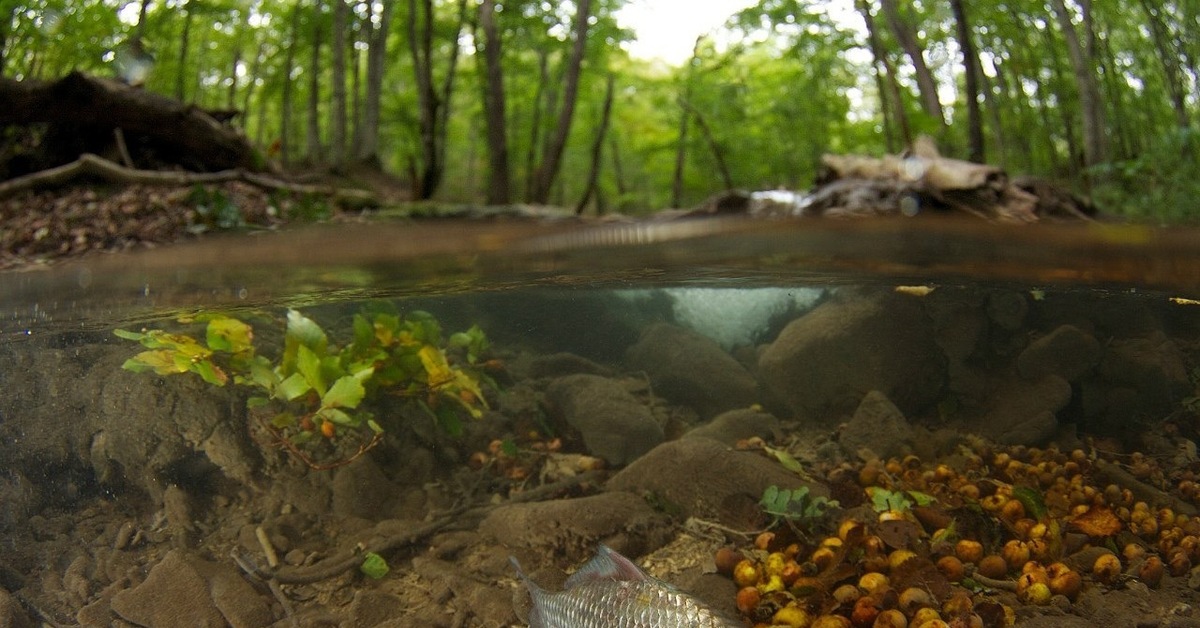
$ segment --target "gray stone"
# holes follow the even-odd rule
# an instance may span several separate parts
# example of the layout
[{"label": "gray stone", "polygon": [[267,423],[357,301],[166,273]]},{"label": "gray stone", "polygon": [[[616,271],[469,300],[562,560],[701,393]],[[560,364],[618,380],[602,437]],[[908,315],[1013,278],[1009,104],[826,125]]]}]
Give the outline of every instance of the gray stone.
[{"label": "gray stone", "polygon": [[608,489],[651,495],[669,509],[683,515],[715,520],[734,527],[749,528],[763,524],[761,509],[758,504],[765,489],[773,484],[782,488],[797,488],[808,485],[814,496],[828,496],[828,489],[821,484],[810,483],[758,452],[732,450],[727,446],[707,438],[693,438],[664,443],[612,477],[606,485]]},{"label": "gray stone", "polygon": [[555,379],[546,390],[546,399],[557,416],[580,433],[585,445],[590,453],[618,466],[628,464],[663,441],[665,433],[651,411],[617,382],[596,375],[579,374]]},{"label": "gray stone", "polygon": [[26,613],[17,599],[15,599],[6,589],[0,588],[0,626],[7,628],[32,628],[36,625],[33,621]]},{"label": "gray stone", "polygon": [[393,619],[403,617],[408,611],[407,605],[400,596],[385,591],[360,589],[354,592],[354,597],[349,606],[348,610],[351,620],[347,624],[366,628],[379,626]]},{"label": "gray stone", "polygon": [[774,393],[799,415],[827,426],[836,424],[855,409],[866,391],[878,390],[890,399],[906,414],[917,414],[938,400],[946,375],[944,358],[935,341],[930,320],[923,312],[918,297],[884,293],[870,296],[850,295],[825,302],[804,316],[790,323],[763,353],[759,362],[759,373]]},{"label": "gray stone", "polygon": [[549,355],[532,357],[528,365],[528,377],[534,378],[551,377],[558,377],[573,374],[588,374],[605,376],[611,374],[610,369],[580,356],[565,352],[560,352]]},{"label": "gray stone", "polygon": [[332,482],[332,506],[335,514],[373,520],[378,520],[390,515],[397,495],[400,491],[399,487],[390,481],[370,456],[362,456],[353,462],[337,469]]},{"label": "gray stone", "polygon": [[758,400],[757,382],[745,368],[714,341],[693,331],[664,323],[657,323],[645,329],[638,342],[627,351],[627,362],[631,368],[646,372],[654,387],[655,393],[675,403],[691,407],[703,418],[710,418],[730,409],[749,406]]},{"label": "gray stone", "polygon": [[771,414],[756,409],[749,408],[726,411],[710,421],[685,433],[683,438],[710,438],[730,446],[740,440],[757,437],[767,440],[771,439],[779,429],[779,420]]},{"label": "gray stone", "polygon": [[913,452],[914,430],[900,410],[880,391],[871,391],[865,395],[852,417],[839,432],[839,441],[846,453],[851,456],[861,456],[864,449],[881,458],[897,457]]},{"label": "gray stone", "polygon": [[1011,331],[1019,329],[1024,323],[1029,311],[1029,303],[1025,293],[1013,291],[999,290],[988,295],[986,306],[988,317],[1001,328]]},{"label": "gray stone", "polygon": [[671,538],[671,527],[668,517],[654,510],[643,497],[630,492],[612,491],[587,497],[540,502],[507,504],[495,508],[480,524],[478,531],[510,547],[535,549],[542,552],[566,556],[574,561],[581,561],[594,554],[597,543],[602,542],[627,555],[636,555],[657,549]]},{"label": "gray stone", "polygon": [[1072,393],[1071,385],[1065,380],[1055,375],[1047,375],[1034,381],[1025,380],[1017,377],[1000,381],[990,397],[986,412],[969,425],[968,430],[985,436],[1005,445],[1019,444],[1033,446],[1046,443],[1058,430],[1057,412],[1069,403]]},{"label": "gray stone", "polygon": [[191,626],[225,627],[226,623],[223,617],[212,601],[206,580],[179,551],[171,551],[152,569],[144,582],[137,586],[117,593],[112,599],[112,610],[123,619],[141,626],[153,626],[165,628]]},{"label": "gray stone", "polygon": [[174,549],[152,568],[145,581],[133,588],[120,591],[112,597],[111,610],[125,620],[138,625],[160,628],[212,626],[216,627],[251,628],[270,624],[273,617],[267,602],[251,587],[237,570],[228,565],[209,562]]},{"label": "gray stone", "polygon": [[1036,379],[1045,375],[1055,375],[1072,382],[1077,380],[1093,368],[1100,362],[1102,351],[1100,343],[1091,335],[1072,325],[1061,325],[1049,333],[1034,340],[1022,351],[1017,360],[1018,372],[1025,378]]},{"label": "gray stone", "polygon": [[1170,413],[1182,399],[1192,393],[1185,356],[1173,340],[1159,330],[1143,337],[1116,339],[1109,342],[1094,379],[1084,382],[1084,413],[1105,427],[1118,429],[1137,419],[1156,419]]}]

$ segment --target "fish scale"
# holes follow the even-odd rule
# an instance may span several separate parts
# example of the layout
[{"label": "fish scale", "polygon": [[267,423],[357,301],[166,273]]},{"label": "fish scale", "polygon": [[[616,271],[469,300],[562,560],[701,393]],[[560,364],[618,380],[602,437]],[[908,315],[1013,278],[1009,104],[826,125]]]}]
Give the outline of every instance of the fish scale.
[{"label": "fish scale", "polygon": [[511,560],[529,590],[533,604],[529,619],[530,628],[729,628],[743,626],[666,583],[647,575],[625,557],[602,545],[597,556],[569,579],[565,591],[551,592],[543,590],[525,576],[516,560]]}]

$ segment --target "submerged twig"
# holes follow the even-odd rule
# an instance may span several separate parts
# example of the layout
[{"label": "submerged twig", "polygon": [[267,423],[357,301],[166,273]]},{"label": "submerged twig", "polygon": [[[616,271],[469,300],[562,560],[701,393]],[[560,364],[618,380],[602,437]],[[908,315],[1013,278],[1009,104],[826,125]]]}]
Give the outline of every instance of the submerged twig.
[{"label": "submerged twig", "polygon": [[271,572],[270,576],[285,584],[298,584],[315,582],[339,575],[360,565],[366,552],[384,553],[425,539],[450,526],[477,522],[494,509],[504,504],[537,501],[562,491],[595,479],[601,474],[596,471],[589,471],[576,476],[513,495],[503,503],[470,507],[462,506],[447,512],[427,523],[411,530],[386,536],[378,536],[357,544],[353,549],[343,550],[313,565],[299,566],[283,566]]}]

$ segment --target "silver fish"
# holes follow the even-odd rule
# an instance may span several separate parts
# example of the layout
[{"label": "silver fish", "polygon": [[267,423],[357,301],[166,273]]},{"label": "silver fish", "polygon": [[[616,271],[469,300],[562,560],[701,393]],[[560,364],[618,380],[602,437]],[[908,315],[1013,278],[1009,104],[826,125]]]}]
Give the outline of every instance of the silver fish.
[{"label": "silver fish", "polygon": [[630,560],[601,543],[596,556],[568,578],[563,591],[555,593],[544,590],[527,578],[516,559],[509,557],[518,575],[528,589],[533,603],[528,620],[531,628],[744,628],[744,624],[729,618],[664,582],[649,576]]}]

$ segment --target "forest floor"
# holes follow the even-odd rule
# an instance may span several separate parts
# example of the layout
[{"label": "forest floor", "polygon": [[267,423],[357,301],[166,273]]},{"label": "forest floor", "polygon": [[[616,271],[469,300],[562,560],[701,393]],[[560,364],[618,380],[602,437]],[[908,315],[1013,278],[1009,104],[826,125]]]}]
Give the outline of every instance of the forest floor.
[{"label": "forest floor", "polygon": [[[0,270],[35,267],[90,253],[123,251],[150,248],[195,239],[207,233],[223,231],[277,229],[289,224],[322,221],[355,221],[361,213],[337,207],[324,198],[308,197],[268,190],[245,182],[233,181],[202,186],[124,185],[83,183],[39,191],[28,191],[0,201]],[[360,169],[341,177],[297,174],[289,177],[311,184],[348,185],[370,189],[385,205],[407,200],[407,190],[400,182],[387,175]]]}]

